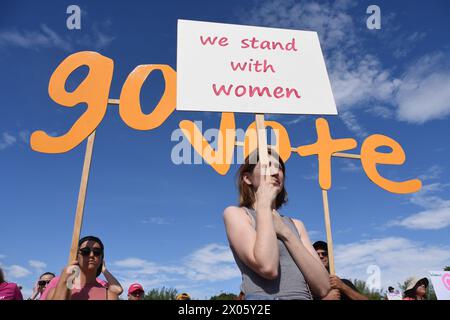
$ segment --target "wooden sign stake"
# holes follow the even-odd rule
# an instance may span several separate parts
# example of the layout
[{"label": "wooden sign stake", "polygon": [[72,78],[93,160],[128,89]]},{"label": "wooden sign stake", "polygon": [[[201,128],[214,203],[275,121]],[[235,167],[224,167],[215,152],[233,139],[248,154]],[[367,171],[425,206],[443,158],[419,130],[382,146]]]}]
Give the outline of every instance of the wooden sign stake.
[{"label": "wooden sign stake", "polygon": [[329,268],[330,272],[331,275],[335,275],[334,255],[333,252],[333,244],[331,228],[331,224],[329,211],[328,198],[327,190],[322,190],[322,194],[324,210],[326,233],[328,249]]},{"label": "wooden sign stake", "polygon": [[83,219],[84,208],[90,168],[92,157],[93,147],[95,136],[96,131],[92,131],[94,132],[88,137],[85,155],[83,168],[80,186],[75,219],[72,238],[72,241],[69,258],[69,263],[77,259],[78,244],[80,237],[81,230]]},{"label": "wooden sign stake", "polygon": [[262,165],[268,165],[269,162],[268,157],[267,137],[266,136],[265,125],[264,114],[256,114],[255,118],[256,122],[257,134],[258,154],[260,163]]}]

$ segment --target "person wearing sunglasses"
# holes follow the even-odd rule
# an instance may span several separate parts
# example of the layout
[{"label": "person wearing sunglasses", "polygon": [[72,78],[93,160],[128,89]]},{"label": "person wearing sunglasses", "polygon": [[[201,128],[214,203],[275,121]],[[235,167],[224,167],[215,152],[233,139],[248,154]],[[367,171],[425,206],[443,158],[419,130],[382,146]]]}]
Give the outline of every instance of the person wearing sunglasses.
[{"label": "person wearing sunglasses", "polygon": [[[322,300],[368,300],[368,298],[360,293],[358,291],[351,281],[347,279],[341,279],[335,275],[329,275],[329,278],[331,290],[329,292]],[[329,273],[329,268],[328,247],[327,243],[323,241],[316,241],[313,246],[322,263]]]},{"label": "person wearing sunglasses", "polygon": [[20,289],[22,288],[15,283],[6,281],[4,275],[3,271],[0,267],[0,301],[3,300],[23,300],[23,297]]},{"label": "person wearing sunglasses", "polygon": [[403,300],[426,300],[427,298],[427,291],[429,284],[429,280],[426,278],[419,279],[417,278],[411,278],[405,291]]},{"label": "person wearing sunglasses", "polygon": [[38,280],[35,284],[32,295],[29,299],[30,300],[35,300],[40,299],[40,297],[45,290],[47,286],[55,276],[55,274],[51,272],[45,272],[40,276]]},{"label": "person wearing sunglasses", "polygon": [[267,165],[262,165],[258,158],[258,150],[253,151],[239,168],[237,180],[239,191],[239,206],[230,206],[225,209],[223,214],[226,232],[231,250],[237,265],[242,275],[241,291],[246,300],[312,300],[313,296],[323,296],[329,292],[328,274],[318,258],[310,241],[305,227],[301,221],[284,216],[280,216],[277,211],[287,200],[287,193],[284,185],[286,172],[284,162],[273,149],[268,148],[269,160]]},{"label": "person wearing sunglasses", "polygon": [[[98,237],[90,236],[80,238],[77,259],[64,268],[60,276],[53,279],[48,285],[43,295],[44,299],[49,300],[117,300],[123,291],[122,287],[116,278],[107,270],[104,258],[104,246],[102,242]],[[105,276],[106,282],[97,278],[101,273]]]}]

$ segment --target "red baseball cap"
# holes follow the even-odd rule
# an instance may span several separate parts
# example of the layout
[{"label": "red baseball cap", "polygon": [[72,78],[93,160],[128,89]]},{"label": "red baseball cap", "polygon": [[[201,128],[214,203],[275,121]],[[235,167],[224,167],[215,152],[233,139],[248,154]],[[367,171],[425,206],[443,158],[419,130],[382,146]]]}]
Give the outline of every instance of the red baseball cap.
[{"label": "red baseball cap", "polygon": [[134,284],[131,284],[128,290],[128,294],[132,294],[133,292],[140,291],[145,292],[141,284],[137,283],[132,283]]}]

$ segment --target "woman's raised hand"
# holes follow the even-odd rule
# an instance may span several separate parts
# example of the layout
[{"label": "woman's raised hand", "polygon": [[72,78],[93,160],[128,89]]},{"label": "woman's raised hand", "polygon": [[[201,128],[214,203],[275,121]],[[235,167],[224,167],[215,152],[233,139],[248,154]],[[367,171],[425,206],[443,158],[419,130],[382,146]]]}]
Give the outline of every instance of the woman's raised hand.
[{"label": "woman's raised hand", "polygon": [[256,194],[256,202],[257,206],[266,206],[271,207],[275,200],[278,193],[277,187],[275,185],[275,178],[270,175],[269,168],[267,164],[261,164],[260,171],[260,182]]}]

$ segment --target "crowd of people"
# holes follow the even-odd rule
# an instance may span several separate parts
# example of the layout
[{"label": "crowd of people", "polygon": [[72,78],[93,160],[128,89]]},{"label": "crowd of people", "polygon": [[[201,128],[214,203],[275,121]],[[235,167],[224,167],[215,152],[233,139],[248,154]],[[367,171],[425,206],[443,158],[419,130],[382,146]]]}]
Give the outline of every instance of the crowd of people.
[{"label": "crowd of people", "polygon": [[[256,300],[368,300],[368,297],[359,292],[352,282],[330,273],[327,242],[319,241],[312,244],[305,226],[300,220],[281,215],[278,211],[287,201],[287,193],[285,186],[286,169],[283,160],[270,148],[268,164],[261,164],[256,150],[248,156],[238,171],[239,206],[230,206],[224,210],[224,222],[229,245],[242,276],[241,291],[238,299]],[[98,237],[88,236],[79,240],[77,259],[69,263],[58,276],[51,272],[45,272],[38,278],[30,300],[117,300],[123,292],[122,286],[106,267],[104,256],[104,245]],[[429,283],[427,278],[411,280],[404,293],[404,300],[425,300]],[[2,270],[0,268],[0,300],[22,300],[23,296],[17,284],[6,281]],[[143,300],[145,293],[143,286],[138,283],[134,283],[129,286],[127,293],[128,300]],[[190,296],[186,293],[177,295],[176,300],[190,300]],[[98,278],[102,273],[105,280]],[[389,292],[395,288],[389,287]]]}]

